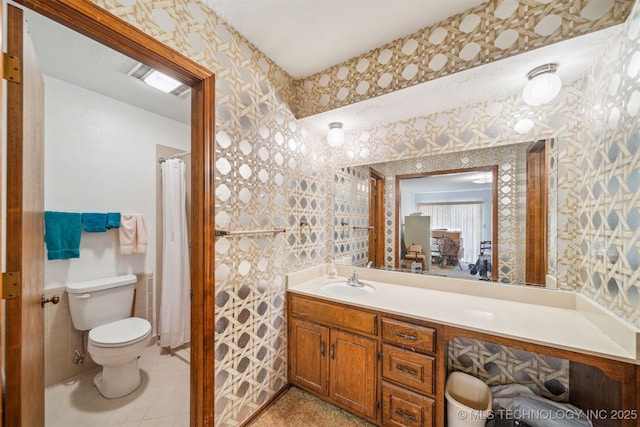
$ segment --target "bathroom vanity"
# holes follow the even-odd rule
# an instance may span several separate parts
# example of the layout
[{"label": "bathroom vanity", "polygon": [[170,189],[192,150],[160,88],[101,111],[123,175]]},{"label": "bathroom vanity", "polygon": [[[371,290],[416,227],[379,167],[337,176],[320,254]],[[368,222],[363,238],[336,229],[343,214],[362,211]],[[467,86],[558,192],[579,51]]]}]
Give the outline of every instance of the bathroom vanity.
[{"label": "bathroom vanity", "polygon": [[640,333],[638,329],[616,318],[575,293],[488,283],[477,283],[459,280],[376,270],[358,269],[360,280],[370,285],[369,291],[346,286],[352,268],[338,267],[339,278],[330,279],[324,272],[324,265],[288,276],[289,382],[364,419],[381,426],[445,426],[446,406],[444,391],[448,369],[447,346],[456,336],[480,340],[568,360],[570,365],[570,403],[586,411],[595,426],[637,426],[640,415],[640,362],[637,357]]}]

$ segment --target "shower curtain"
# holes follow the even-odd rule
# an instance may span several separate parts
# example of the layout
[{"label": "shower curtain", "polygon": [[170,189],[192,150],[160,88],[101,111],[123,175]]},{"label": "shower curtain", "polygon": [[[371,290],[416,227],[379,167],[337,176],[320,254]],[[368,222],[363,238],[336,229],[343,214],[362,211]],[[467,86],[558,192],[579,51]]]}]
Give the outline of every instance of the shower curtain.
[{"label": "shower curtain", "polygon": [[186,211],[185,164],[181,159],[169,159],[161,164],[162,176],[163,247],[162,262],[162,282],[159,324],[160,345],[164,347],[176,348],[190,341],[190,283],[189,252]]}]

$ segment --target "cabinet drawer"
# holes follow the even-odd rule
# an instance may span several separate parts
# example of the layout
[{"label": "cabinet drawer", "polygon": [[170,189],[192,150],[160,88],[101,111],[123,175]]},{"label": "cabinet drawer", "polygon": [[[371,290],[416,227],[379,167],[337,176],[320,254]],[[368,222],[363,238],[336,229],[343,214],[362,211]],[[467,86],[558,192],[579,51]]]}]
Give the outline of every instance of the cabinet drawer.
[{"label": "cabinet drawer", "polygon": [[352,308],[302,298],[295,295],[290,295],[291,313],[293,316],[330,326],[350,331],[373,335],[377,335],[377,315],[372,313]]},{"label": "cabinet drawer", "polygon": [[425,355],[383,344],[382,349],[382,374],[384,378],[397,382],[428,394],[433,394],[434,386],[435,358],[431,356]]},{"label": "cabinet drawer", "polygon": [[427,397],[411,392],[382,381],[382,425],[387,426],[430,427],[433,425],[435,401]]},{"label": "cabinet drawer", "polygon": [[433,353],[435,350],[435,338],[436,330],[432,328],[420,326],[397,320],[386,318],[382,318],[382,339],[387,342],[406,348],[419,351],[423,351]]}]

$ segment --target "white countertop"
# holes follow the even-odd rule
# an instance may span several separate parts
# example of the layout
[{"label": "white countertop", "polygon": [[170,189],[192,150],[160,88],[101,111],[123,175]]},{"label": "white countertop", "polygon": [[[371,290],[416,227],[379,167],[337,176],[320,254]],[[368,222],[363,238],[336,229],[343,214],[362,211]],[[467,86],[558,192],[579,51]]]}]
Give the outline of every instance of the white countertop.
[{"label": "white countertop", "polygon": [[[615,318],[611,319],[596,307],[581,300],[584,296],[571,292],[467,281],[446,278],[376,270],[358,269],[360,280],[374,287],[376,292],[366,295],[351,297],[330,295],[321,290],[321,286],[331,281],[344,281],[352,268],[339,268],[338,272],[342,275],[332,279],[325,274],[325,265],[288,276],[288,291],[390,313],[402,315],[432,322],[582,353],[638,364],[637,339],[640,335],[640,331],[632,325]],[[505,299],[504,295],[497,296],[496,291],[509,296],[518,298]]]}]

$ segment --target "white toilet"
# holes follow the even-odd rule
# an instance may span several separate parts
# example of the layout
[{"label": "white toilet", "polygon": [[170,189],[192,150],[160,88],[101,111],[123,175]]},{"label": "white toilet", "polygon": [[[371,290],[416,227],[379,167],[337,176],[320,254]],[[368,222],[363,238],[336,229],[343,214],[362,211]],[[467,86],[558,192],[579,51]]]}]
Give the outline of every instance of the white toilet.
[{"label": "white toilet", "polygon": [[75,329],[88,332],[88,351],[94,361],[103,366],[102,372],[96,375],[93,382],[103,396],[109,398],[117,398],[128,394],[137,389],[141,382],[138,359],[151,339],[151,325],[147,320],[130,316],[132,309],[136,279],[134,274],[67,284],[66,289],[68,294],[71,317]]}]

